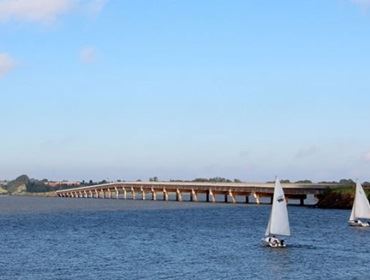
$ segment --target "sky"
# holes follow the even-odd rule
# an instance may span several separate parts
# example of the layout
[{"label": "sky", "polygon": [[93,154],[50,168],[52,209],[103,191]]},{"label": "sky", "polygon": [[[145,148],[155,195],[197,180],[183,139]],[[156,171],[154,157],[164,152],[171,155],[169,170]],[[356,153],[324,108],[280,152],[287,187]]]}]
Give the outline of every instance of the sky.
[{"label": "sky", "polygon": [[22,174],[37,178],[80,180],[146,179],[156,176],[163,180],[218,176],[249,181],[268,181],[275,177],[318,181],[345,178],[370,180],[370,0],[307,0],[303,1],[229,0],[134,0],[0,0],[0,179],[12,179]]}]

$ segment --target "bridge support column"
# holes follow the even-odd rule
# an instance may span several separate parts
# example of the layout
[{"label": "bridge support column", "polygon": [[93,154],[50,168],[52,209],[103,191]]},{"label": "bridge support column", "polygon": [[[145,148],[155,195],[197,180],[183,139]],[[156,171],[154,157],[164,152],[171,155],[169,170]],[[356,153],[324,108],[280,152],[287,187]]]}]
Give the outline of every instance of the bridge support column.
[{"label": "bridge support column", "polygon": [[190,194],[191,200],[192,201],[193,201],[197,202],[198,200],[197,194],[193,188],[191,191],[191,196]]},{"label": "bridge support column", "polygon": [[136,198],[136,196],[135,191],[133,187],[131,187],[132,197],[133,200],[137,199]]},{"label": "bridge support column", "polygon": [[249,202],[249,195],[246,195],[245,199],[245,203],[248,204]]},{"label": "bridge support column", "polygon": [[89,197],[92,198],[93,198],[93,194],[92,190],[89,190]]},{"label": "bridge support column", "polygon": [[102,194],[102,198],[105,199],[106,197],[106,193],[102,188],[101,190]]},{"label": "bridge support column", "polygon": [[234,195],[230,189],[229,191],[229,195],[232,201],[232,203],[236,203],[236,200]]},{"label": "bridge support column", "polygon": [[165,188],[163,188],[163,199],[164,201],[168,201],[168,194]]},{"label": "bridge support column", "polygon": [[145,189],[144,191],[143,187],[141,187],[140,190],[142,194],[142,200],[145,200]]},{"label": "bridge support column", "polygon": [[182,195],[180,190],[178,188],[176,191],[176,200],[181,202],[182,200]]},{"label": "bridge support column", "polygon": [[212,189],[209,189],[209,191],[210,201],[214,203],[216,200],[213,192]]},{"label": "bridge support column", "polygon": [[85,189],[84,194],[83,198],[84,196],[84,198],[88,198],[88,195]]},{"label": "bridge support column", "polygon": [[99,193],[97,189],[95,189],[95,198],[99,199]]},{"label": "bridge support column", "polygon": [[253,193],[253,197],[255,198],[256,202],[256,204],[260,204],[260,197],[257,193]]},{"label": "bridge support column", "polygon": [[304,206],[304,201],[305,199],[304,198],[300,198],[300,206]]},{"label": "bridge support column", "polygon": [[80,191],[79,190],[78,196],[79,198],[83,198],[83,193]]},{"label": "bridge support column", "polygon": [[156,199],[156,192],[152,186],[151,190],[152,196],[152,200],[155,201]]},{"label": "bridge support column", "polygon": [[122,187],[123,193],[123,199],[127,199],[127,195],[126,188],[124,187]]},{"label": "bridge support column", "polygon": [[120,198],[119,197],[119,192],[117,188],[118,187],[115,187],[116,199]]},{"label": "bridge support column", "polygon": [[110,188],[108,188],[107,192],[108,190],[108,198],[112,199],[110,198],[112,198],[112,193]]}]

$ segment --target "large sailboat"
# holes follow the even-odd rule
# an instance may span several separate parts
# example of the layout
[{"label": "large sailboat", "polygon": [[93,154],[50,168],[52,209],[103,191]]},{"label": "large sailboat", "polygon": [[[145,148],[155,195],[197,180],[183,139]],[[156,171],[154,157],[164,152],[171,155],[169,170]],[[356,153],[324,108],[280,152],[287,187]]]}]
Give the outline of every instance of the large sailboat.
[{"label": "large sailboat", "polygon": [[361,221],[360,219],[370,219],[370,205],[362,186],[358,181],[356,184],[355,197],[352,209],[351,215],[348,222],[350,226],[370,227],[368,226],[370,226],[369,222],[365,221]]},{"label": "large sailboat", "polygon": [[263,241],[265,245],[273,248],[286,247],[286,244],[284,240],[279,237],[282,236],[290,236],[290,229],[288,215],[287,206],[287,202],[285,198],[284,192],[279,180],[277,178],[275,183],[273,199],[271,212],[270,217]]}]

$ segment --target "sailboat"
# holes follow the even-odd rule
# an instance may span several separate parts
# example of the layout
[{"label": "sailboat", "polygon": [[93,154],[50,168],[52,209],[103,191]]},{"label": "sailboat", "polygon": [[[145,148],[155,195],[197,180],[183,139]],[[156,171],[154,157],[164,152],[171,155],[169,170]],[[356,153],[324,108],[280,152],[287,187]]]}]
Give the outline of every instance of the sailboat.
[{"label": "sailboat", "polygon": [[286,244],[284,240],[279,238],[281,236],[290,236],[290,229],[288,215],[287,206],[287,202],[285,198],[284,192],[279,180],[276,179],[275,183],[273,199],[271,212],[270,217],[265,234],[263,241],[265,245],[273,248],[286,247]]},{"label": "sailboat", "polygon": [[366,219],[370,219],[370,205],[362,186],[358,181],[356,184],[355,197],[352,209],[351,215],[348,222],[350,226],[370,227],[368,226],[370,226],[369,222],[359,220],[361,219],[359,218]]}]

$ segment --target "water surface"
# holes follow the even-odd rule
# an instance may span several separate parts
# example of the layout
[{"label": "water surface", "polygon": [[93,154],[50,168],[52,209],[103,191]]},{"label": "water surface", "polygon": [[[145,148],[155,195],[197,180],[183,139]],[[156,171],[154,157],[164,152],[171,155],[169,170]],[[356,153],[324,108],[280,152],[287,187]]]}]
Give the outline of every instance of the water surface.
[{"label": "water surface", "polygon": [[273,249],[262,247],[259,242],[264,233],[270,209],[269,205],[223,204],[177,202],[88,199],[73,199],[26,197],[0,197],[0,279],[133,279],[367,279],[370,274],[370,229],[359,229],[347,227],[347,221],[350,211],[344,210],[325,210],[290,206],[288,210],[291,223],[292,238],[287,239],[289,247],[285,249]]}]

